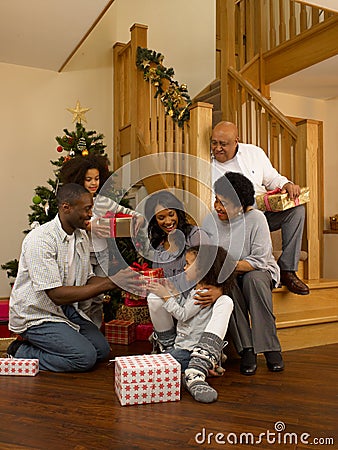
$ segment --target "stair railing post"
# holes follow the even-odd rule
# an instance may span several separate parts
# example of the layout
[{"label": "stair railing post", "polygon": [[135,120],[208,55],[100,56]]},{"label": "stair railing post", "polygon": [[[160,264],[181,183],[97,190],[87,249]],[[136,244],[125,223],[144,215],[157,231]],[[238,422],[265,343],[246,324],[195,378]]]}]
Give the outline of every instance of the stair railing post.
[{"label": "stair railing post", "polygon": [[124,49],[126,44],[121,43],[117,42],[113,47],[113,56],[114,78],[114,123],[113,127],[114,131],[114,144],[113,165],[113,169],[116,170],[122,166],[122,160],[120,144],[120,130],[123,124],[122,121],[122,113],[124,105],[122,104],[125,100],[122,94],[122,88],[121,83],[123,75],[123,62],[121,61],[120,52]]},{"label": "stair railing post", "polygon": [[210,140],[212,129],[212,113],[213,105],[208,103],[198,102],[191,107],[190,112],[190,133],[189,144],[190,150],[189,154],[197,158],[193,158],[190,165],[190,173],[191,177],[189,181],[189,191],[192,195],[189,204],[189,212],[197,223],[201,222],[211,204],[211,177],[210,154]]},{"label": "stair railing post", "polygon": [[318,125],[317,121],[308,120],[304,120],[297,123],[297,133],[295,167],[295,172],[297,176],[296,182],[302,186],[308,186],[310,189],[310,202],[306,205],[307,209],[306,220],[306,233],[308,258],[307,263],[307,270],[306,277],[310,280],[315,280],[320,278],[321,255],[320,254],[321,245],[320,230],[320,211],[323,209],[320,203],[321,199],[319,191],[322,180],[320,171],[321,163],[319,159],[320,157]]},{"label": "stair railing post", "polygon": [[147,34],[148,26],[139,24],[135,24],[130,28],[131,36],[131,83],[130,87],[131,93],[130,97],[131,103],[131,160],[137,159],[140,155],[139,150],[139,141],[137,136],[138,132],[146,145],[150,145],[150,130],[149,126],[150,114],[150,84],[144,80],[142,71],[137,68],[136,63],[137,49],[139,46],[143,48],[147,48]]}]

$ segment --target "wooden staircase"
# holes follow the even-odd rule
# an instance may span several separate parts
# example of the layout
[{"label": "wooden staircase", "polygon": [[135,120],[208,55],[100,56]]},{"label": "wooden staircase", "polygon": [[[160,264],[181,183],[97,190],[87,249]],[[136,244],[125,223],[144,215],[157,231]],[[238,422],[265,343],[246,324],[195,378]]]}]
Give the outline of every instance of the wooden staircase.
[{"label": "wooden staircase", "polygon": [[[240,49],[240,37],[233,27],[240,22],[250,29],[250,18],[245,18],[243,14],[252,11],[252,6],[259,3],[261,13],[264,2],[271,6],[276,2],[263,0],[251,1],[217,0],[217,4],[226,13],[226,25],[218,16],[218,26],[227,31],[227,45],[222,44],[223,54],[218,52],[217,65],[220,78],[209,85],[197,96],[191,110],[190,120],[181,129],[165,115],[158,98],[154,100],[154,91],[135,67],[136,46],[147,47],[146,25],[134,25],[131,29],[132,40],[127,44],[117,43],[114,47],[114,134],[116,155],[114,165],[115,170],[123,166],[124,162],[137,161],[148,155],[155,155],[161,158],[166,154],[180,165],[182,155],[193,155],[209,162],[209,142],[212,126],[221,120],[230,120],[238,124],[242,142],[251,142],[264,148],[276,169],[302,186],[310,186],[312,196],[307,208],[307,221],[304,236],[304,248],[308,256],[301,274],[311,291],[309,296],[298,296],[282,288],[273,290],[273,299],[278,331],[283,350],[288,350],[338,342],[338,280],[325,280],[321,278],[323,203],[321,188],[323,181],[322,169],[321,124],[316,121],[290,120],[282,115],[268,99],[269,87],[264,76],[264,53],[256,41],[250,44],[249,33],[246,40],[247,50]],[[148,193],[158,189],[177,188],[193,193],[199,200],[204,194],[198,185],[175,171],[168,174],[165,169],[157,176],[143,181]],[[235,14],[235,6],[245,6],[241,13],[241,22],[230,15]],[[278,45],[286,45],[280,38],[266,50],[277,52]],[[205,180],[206,174],[195,167],[191,171],[197,173],[197,179]],[[327,14],[331,34],[333,22],[338,19],[331,14]],[[304,34],[313,36],[315,24],[310,32],[305,30]],[[292,45],[293,36],[288,36],[288,46]],[[317,28],[322,33],[325,26],[318,24]],[[296,35],[298,46],[303,36]],[[264,29],[264,23],[260,22],[260,29]],[[258,56],[253,50],[259,48]],[[267,14],[262,14],[261,21]]]},{"label": "wooden staircase", "polygon": [[276,318],[278,334],[283,350],[290,350],[315,346],[330,344],[338,342],[338,280],[327,280],[321,279],[308,282],[310,289],[310,294],[307,296],[300,296],[289,292],[285,287],[274,290],[273,297],[274,311]]}]

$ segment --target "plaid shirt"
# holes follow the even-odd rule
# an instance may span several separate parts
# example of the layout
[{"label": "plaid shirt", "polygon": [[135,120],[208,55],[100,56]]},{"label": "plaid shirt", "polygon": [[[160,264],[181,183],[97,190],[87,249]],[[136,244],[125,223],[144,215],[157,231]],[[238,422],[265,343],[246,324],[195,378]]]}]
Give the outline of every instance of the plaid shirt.
[{"label": "plaid shirt", "polygon": [[[78,331],[78,326],[68,320],[64,314],[61,306],[57,306],[48,296],[45,291],[51,289],[67,285],[68,267],[68,244],[67,233],[63,230],[58,215],[53,220],[31,231],[26,237],[23,242],[17,278],[13,287],[10,299],[9,328],[16,333],[22,333],[30,327],[46,322],[65,322]],[[75,264],[76,268],[75,285],[79,286],[84,285],[93,274],[91,268],[89,257],[89,243],[86,231],[78,229],[75,232]]]}]

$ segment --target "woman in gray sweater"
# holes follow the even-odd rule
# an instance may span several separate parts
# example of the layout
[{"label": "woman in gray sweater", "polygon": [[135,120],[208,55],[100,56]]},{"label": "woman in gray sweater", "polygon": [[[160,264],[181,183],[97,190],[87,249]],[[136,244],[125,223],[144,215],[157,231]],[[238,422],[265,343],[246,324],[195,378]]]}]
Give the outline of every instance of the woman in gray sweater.
[{"label": "woman in gray sweater", "polygon": [[237,280],[244,298],[233,296],[234,304],[233,324],[236,332],[235,344],[242,357],[240,369],[242,374],[253,375],[257,368],[256,354],[264,353],[268,369],[274,372],[282,371],[284,367],[280,345],[277,335],[272,303],[272,290],[279,282],[279,268],[272,254],[272,245],[268,225],[264,214],[260,211],[253,208],[255,202],[253,185],[249,179],[239,173],[228,172],[215,182],[214,187],[215,196],[214,211],[205,219],[203,228],[208,232],[211,242],[224,247],[237,262],[236,266]]}]

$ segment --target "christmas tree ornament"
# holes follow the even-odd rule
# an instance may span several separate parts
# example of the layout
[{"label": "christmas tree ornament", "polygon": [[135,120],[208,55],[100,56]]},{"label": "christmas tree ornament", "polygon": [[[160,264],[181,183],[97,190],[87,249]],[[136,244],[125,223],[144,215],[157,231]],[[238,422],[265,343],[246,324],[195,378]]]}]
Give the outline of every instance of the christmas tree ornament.
[{"label": "christmas tree ornament", "polygon": [[44,210],[46,215],[48,215],[49,209],[49,204],[48,200],[47,200],[44,206]]},{"label": "christmas tree ornament", "polygon": [[69,155],[70,157],[74,157],[75,155],[75,151],[74,150],[70,150]]},{"label": "christmas tree ornament", "polygon": [[63,147],[62,146],[58,146],[57,148],[57,152],[61,153],[63,151]]},{"label": "christmas tree ornament", "polygon": [[80,103],[78,100],[75,108],[67,108],[67,110],[73,114],[73,123],[76,122],[76,123],[87,122],[87,121],[85,117],[85,113],[89,111],[92,108],[81,108]]},{"label": "christmas tree ornament", "polygon": [[40,204],[42,199],[41,198],[39,195],[35,195],[32,199],[32,200],[35,205],[39,205]]},{"label": "christmas tree ornament", "polygon": [[87,149],[84,149],[82,152],[82,156],[88,156],[89,153]]},{"label": "christmas tree ornament", "polygon": [[81,137],[79,140],[77,145],[77,149],[81,151],[85,149],[86,149],[86,141],[84,137]]}]

